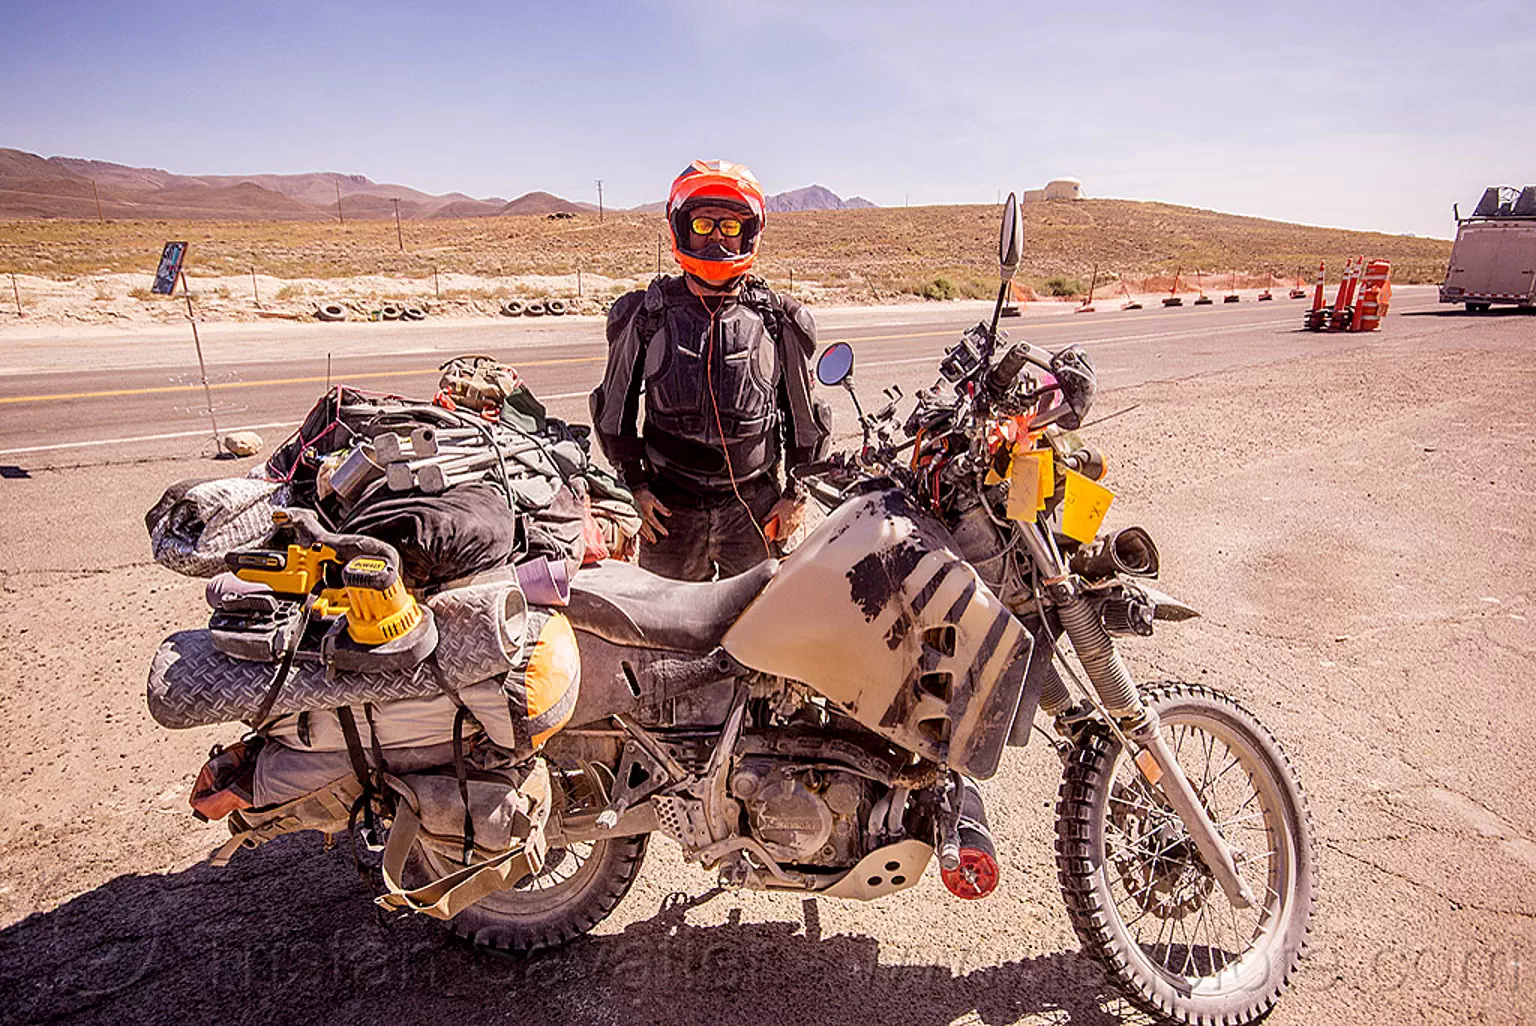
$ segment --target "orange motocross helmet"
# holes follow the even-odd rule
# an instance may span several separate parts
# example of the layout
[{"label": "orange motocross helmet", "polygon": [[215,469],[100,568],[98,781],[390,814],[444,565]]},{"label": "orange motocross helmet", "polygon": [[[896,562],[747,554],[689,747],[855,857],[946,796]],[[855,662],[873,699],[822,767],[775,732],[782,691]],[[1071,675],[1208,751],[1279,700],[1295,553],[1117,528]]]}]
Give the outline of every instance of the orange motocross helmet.
[{"label": "orange motocross helmet", "polygon": [[[673,256],[686,273],[712,286],[729,287],[741,279],[751,267],[756,257],[764,215],[765,198],[761,186],[750,170],[743,165],[719,160],[695,160],[673,181],[667,205],[667,217],[671,231]],[[691,238],[689,223],[691,210],[710,205],[740,210],[743,222],[740,253],[732,253],[717,244],[710,244],[702,251],[689,250]]]}]

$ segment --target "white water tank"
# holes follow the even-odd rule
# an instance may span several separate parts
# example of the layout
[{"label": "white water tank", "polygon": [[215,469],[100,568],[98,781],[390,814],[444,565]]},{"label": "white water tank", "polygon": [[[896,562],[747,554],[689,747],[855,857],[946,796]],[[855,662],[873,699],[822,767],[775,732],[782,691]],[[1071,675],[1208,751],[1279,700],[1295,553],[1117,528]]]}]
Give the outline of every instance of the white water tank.
[{"label": "white water tank", "polygon": [[1071,178],[1061,178],[1050,181],[1045,188],[1043,197],[1047,200],[1077,200],[1082,199],[1081,181]]}]

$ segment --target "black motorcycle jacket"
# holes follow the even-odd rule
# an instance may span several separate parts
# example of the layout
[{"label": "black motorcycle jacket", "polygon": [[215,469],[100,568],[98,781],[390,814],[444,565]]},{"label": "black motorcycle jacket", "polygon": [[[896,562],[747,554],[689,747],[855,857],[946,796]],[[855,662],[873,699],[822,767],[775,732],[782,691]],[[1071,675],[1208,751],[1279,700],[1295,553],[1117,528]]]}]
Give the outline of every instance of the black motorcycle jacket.
[{"label": "black motorcycle jacket", "polygon": [[[613,304],[608,321],[609,358],[603,382],[591,395],[593,425],[604,453],[632,488],[641,486],[658,472],[676,482],[709,491],[729,490],[733,475],[738,484],[774,470],[781,460],[790,468],[816,458],[829,438],[830,416],[825,405],[816,401],[808,363],[816,349],[816,328],[810,313],[799,301],[773,294],[760,279],[748,278],[738,297],[701,297],[690,291],[682,277],[657,277],[646,290],[629,293]],[[637,425],[642,401],[645,413],[643,432]]]}]

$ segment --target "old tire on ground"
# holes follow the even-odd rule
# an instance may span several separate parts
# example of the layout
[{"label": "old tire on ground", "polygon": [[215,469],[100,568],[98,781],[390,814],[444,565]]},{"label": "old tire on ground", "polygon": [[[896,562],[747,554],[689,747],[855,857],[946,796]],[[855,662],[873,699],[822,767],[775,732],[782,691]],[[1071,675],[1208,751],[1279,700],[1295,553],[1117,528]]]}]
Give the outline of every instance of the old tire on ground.
[{"label": "old tire on ground", "polygon": [[317,307],[314,315],[318,320],[328,322],[345,321],[347,316],[346,308],[340,304],[332,302],[333,303],[324,303]]},{"label": "old tire on ground", "polygon": [[427,315],[425,308],[417,305],[408,305],[402,309],[402,318],[411,321],[420,321],[425,319]]},{"label": "old tire on ground", "polygon": [[387,321],[399,320],[403,314],[403,308],[397,304],[390,304],[385,304],[380,310],[380,318]]},{"label": "old tire on ground", "polygon": [[542,316],[546,311],[545,304],[539,300],[533,300],[526,304],[523,311],[525,316]]},{"label": "old tire on ground", "polygon": [[1305,950],[1316,885],[1316,865],[1305,798],[1287,757],[1267,729],[1241,705],[1216,691],[1192,685],[1162,684],[1145,690],[1146,703],[1157,710],[1170,745],[1237,856],[1240,873],[1259,900],[1252,909],[1236,910],[1213,880],[1167,804],[1142,780],[1116,738],[1096,724],[1084,729],[1067,762],[1057,804],[1056,842],[1058,874],[1072,924],[1084,947],[1132,1004],[1165,1022],[1233,1025],[1257,1022],[1268,1014],[1283,993]]},{"label": "old tire on ground", "polygon": [[524,313],[525,305],[521,300],[512,299],[507,301],[499,308],[502,315],[510,317],[520,316]]},{"label": "old tire on ground", "polygon": [[565,314],[568,308],[566,302],[558,298],[548,300],[545,304],[546,312],[551,316],[560,316]]}]

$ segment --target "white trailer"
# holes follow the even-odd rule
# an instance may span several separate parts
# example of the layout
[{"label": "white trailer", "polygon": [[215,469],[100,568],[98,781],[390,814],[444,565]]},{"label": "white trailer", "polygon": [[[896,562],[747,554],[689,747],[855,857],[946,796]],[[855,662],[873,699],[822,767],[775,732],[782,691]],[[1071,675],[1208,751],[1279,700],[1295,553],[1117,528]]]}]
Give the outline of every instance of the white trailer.
[{"label": "white trailer", "polygon": [[1441,303],[1463,303],[1468,311],[1487,311],[1494,303],[1536,306],[1536,186],[1528,186],[1518,192],[1510,188],[1489,187],[1473,215],[1465,220],[1457,216],[1458,232],[1445,279],[1438,293]]}]

